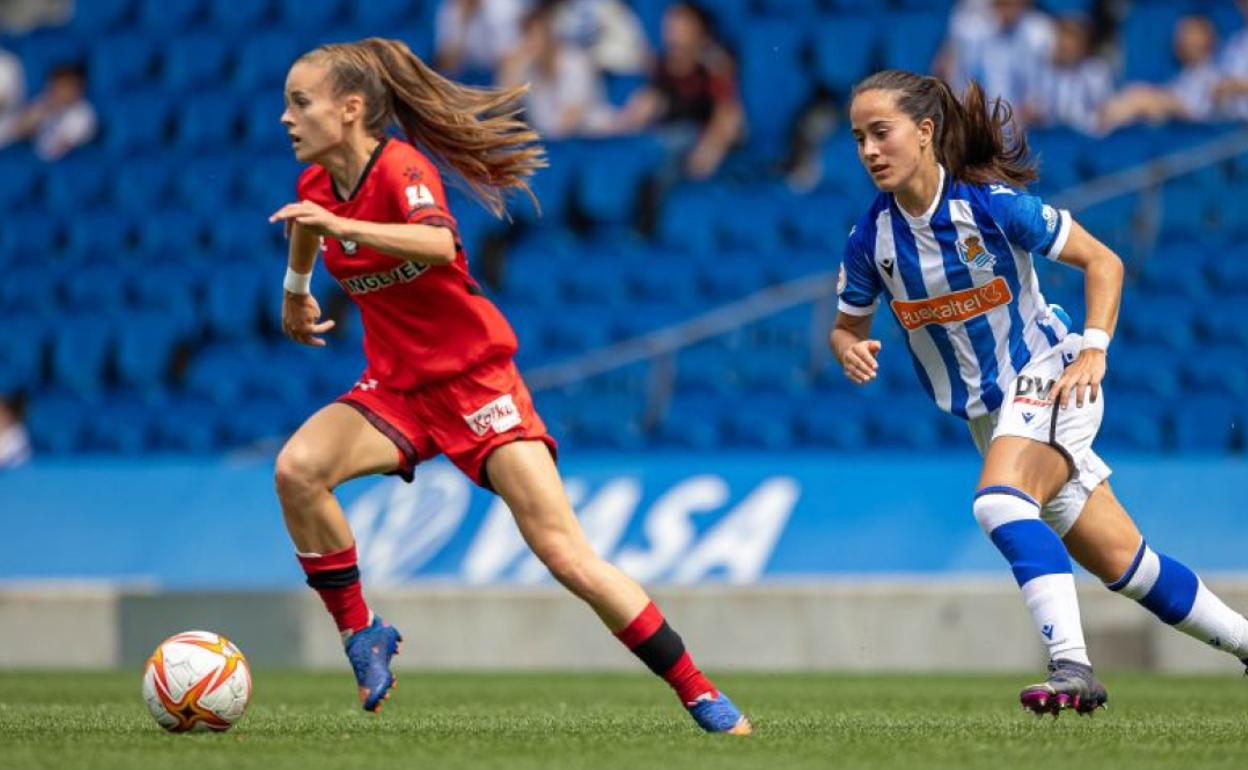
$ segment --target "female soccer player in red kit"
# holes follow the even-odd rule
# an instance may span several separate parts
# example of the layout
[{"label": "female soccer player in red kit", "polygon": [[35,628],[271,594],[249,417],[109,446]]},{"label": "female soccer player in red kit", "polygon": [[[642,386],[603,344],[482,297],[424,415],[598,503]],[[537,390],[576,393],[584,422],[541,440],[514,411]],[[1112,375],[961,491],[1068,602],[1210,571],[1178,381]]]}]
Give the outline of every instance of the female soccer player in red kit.
[{"label": "female soccer player in red kit", "polygon": [[[455,219],[448,210],[438,169],[424,152],[460,176],[494,214],[502,214],[505,189],[529,190],[526,179],[544,163],[536,134],[514,115],[523,89],[487,90],[463,87],[434,73],[400,41],[371,38],[357,43],[325,45],[302,56],[288,72],[283,117],[297,160],[310,164],[298,179],[297,198],[269,218],[287,223],[291,241],[283,308],[284,331],[297,342],[321,347],[333,321],[320,321],[320,308],[307,289],[319,245],[327,268],[359,306],[365,332],[366,371],[350,391],[309,418],[288,441],[276,461],[276,489],[300,564],[339,626],[366,711],[378,711],[396,680],[388,667],[402,637],[369,609],[362,596],[353,535],[332,490],[340,483],[366,474],[395,473],[410,481],[416,463],[443,453],[473,481],[503,497],[527,543],[561,584],[588,603],[612,632],[675,691],[698,724],[707,731],[749,734],[749,720],[695,667],[681,640],[640,586],[592,551],[574,515],[554,463],[554,445],[512,360],[518,345],[512,329],[469,274]],[[411,143],[386,135],[396,121]]]}]

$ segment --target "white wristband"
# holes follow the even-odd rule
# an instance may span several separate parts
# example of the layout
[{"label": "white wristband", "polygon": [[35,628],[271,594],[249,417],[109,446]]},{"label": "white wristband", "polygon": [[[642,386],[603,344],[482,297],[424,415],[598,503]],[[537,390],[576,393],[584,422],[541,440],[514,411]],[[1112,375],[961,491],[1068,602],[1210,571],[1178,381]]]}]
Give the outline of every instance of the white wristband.
[{"label": "white wristband", "polygon": [[1110,336],[1105,330],[1093,327],[1089,327],[1084,330],[1082,337],[1082,344],[1081,349],[1094,349],[1103,351],[1107,351],[1110,341]]},{"label": "white wristband", "polygon": [[284,288],[286,292],[294,294],[309,294],[310,290],[311,272],[307,273],[299,273],[288,266],[286,272],[284,282]]}]

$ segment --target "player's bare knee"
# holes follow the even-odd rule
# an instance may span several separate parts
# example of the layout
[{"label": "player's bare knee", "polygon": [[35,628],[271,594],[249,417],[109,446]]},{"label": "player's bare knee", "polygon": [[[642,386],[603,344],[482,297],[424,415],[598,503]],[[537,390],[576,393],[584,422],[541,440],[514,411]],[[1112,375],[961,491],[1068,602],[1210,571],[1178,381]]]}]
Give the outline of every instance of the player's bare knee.
[{"label": "player's bare knee", "polygon": [[584,554],[570,544],[564,543],[552,543],[535,550],[536,554],[557,581],[579,595],[588,592],[592,585],[590,566],[589,561]]},{"label": "player's bare knee", "polygon": [[275,483],[278,495],[283,501],[291,502],[301,500],[330,488],[332,485],[327,466],[307,444],[290,442],[283,447],[277,458],[275,466]]}]

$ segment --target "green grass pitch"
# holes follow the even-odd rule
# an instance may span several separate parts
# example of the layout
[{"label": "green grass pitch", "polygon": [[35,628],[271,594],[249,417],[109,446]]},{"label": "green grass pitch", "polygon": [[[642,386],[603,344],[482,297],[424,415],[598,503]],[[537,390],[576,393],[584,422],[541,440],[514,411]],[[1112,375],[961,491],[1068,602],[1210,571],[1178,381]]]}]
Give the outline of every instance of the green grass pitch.
[{"label": "green grass pitch", "polygon": [[377,717],[356,708],[350,673],[256,671],[253,701],[243,720],[227,734],[170,735],[158,729],[139,696],[140,673],[0,672],[0,768],[180,769],[347,770],[351,768],[630,768],[764,768],[1059,768],[1238,768],[1248,768],[1248,682],[1235,677],[1180,678],[1132,674],[1109,674],[1110,709],[1091,717],[1038,718],[1021,712],[1014,697],[1029,676],[727,674],[718,680],[753,717],[757,734],[748,740],[701,734],[663,686],[648,676],[608,674],[464,674],[401,672],[398,691]]}]

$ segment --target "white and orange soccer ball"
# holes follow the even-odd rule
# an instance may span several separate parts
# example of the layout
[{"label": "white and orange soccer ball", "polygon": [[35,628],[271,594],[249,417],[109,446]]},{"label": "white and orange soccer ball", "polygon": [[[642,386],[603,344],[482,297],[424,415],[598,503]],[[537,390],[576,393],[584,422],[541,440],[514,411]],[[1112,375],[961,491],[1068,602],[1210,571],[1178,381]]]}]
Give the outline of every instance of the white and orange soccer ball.
[{"label": "white and orange soccer ball", "polygon": [[240,649],[223,635],[204,631],[186,631],[170,637],[162,642],[148,660],[145,669],[142,688],[144,700],[156,721],[165,729],[174,732],[202,730],[223,731],[228,729],[243,715],[251,696],[252,684],[248,665]]}]

